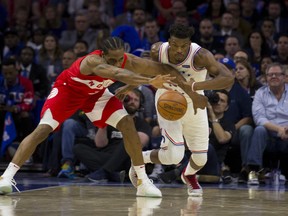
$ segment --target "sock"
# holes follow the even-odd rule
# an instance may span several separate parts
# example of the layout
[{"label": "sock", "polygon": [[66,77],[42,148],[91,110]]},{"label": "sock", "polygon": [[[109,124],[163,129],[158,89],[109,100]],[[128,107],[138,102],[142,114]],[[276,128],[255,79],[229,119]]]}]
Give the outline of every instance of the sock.
[{"label": "sock", "polygon": [[150,151],[146,151],[142,152],[143,157],[145,165],[147,163],[152,163],[150,156],[150,155],[152,151],[151,149]]},{"label": "sock", "polygon": [[139,166],[134,166],[135,171],[137,175],[138,179],[144,179],[148,178],[146,172],[145,165],[141,165]]},{"label": "sock", "polygon": [[186,167],[185,174],[184,172],[185,177],[187,175],[192,175],[196,174],[196,173],[198,170],[193,169],[190,164],[190,161]]},{"label": "sock", "polygon": [[11,181],[16,173],[20,168],[19,166],[11,162],[10,162],[6,170],[5,171],[2,176],[10,179]]}]

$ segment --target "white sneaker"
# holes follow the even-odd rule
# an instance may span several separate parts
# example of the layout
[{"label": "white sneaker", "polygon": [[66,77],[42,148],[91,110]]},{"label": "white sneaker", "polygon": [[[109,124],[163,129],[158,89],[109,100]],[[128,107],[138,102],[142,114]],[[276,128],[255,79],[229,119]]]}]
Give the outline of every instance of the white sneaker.
[{"label": "white sneaker", "polygon": [[131,166],[129,170],[129,178],[132,184],[135,188],[137,188],[137,184],[138,178],[135,170],[133,166]]},{"label": "white sneaker", "polygon": [[196,179],[196,174],[192,175],[185,176],[184,174],[185,170],[185,168],[181,175],[181,178],[184,184],[185,183],[187,186],[187,191],[189,196],[197,197],[201,197],[203,195],[203,191],[202,188],[198,182],[197,177]]},{"label": "white sneaker", "polygon": [[142,180],[143,179],[138,179],[137,187],[137,191],[136,196],[149,197],[162,197],[162,194],[160,190],[153,184],[152,180],[148,179]]},{"label": "white sneaker", "polygon": [[18,188],[16,187],[16,183],[14,179],[10,180],[10,181],[7,179],[1,176],[0,179],[0,195],[3,195],[8,194],[13,192],[13,187],[19,192],[20,192]]}]

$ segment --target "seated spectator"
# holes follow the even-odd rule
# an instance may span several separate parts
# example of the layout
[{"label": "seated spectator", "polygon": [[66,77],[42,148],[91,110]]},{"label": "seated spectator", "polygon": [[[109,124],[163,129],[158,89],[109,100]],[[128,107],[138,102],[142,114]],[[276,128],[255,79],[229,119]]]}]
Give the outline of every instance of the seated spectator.
[{"label": "seated spectator", "polygon": [[[86,166],[91,173],[88,175],[88,179],[94,182],[111,181],[121,181],[119,174],[120,171],[124,170],[128,171],[131,165],[131,161],[128,155],[125,151],[122,134],[116,129],[110,126],[106,126],[108,127],[98,129],[95,138],[95,142],[92,146],[86,143],[79,143],[74,146],[74,153],[79,160]],[[145,120],[135,116],[141,105],[141,92],[137,89],[128,92],[126,99],[124,101],[124,106],[129,114],[134,117],[135,126],[141,141],[143,148],[148,145],[151,135],[151,128]]]},{"label": "seated spectator", "polygon": [[62,64],[63,70],[68,69],[73,63],[73,62],[77,60],[77,56],[74,52],[74,51],[70,49],[71,50],[68,50],[63,53]]},{"label": "seated spectator", "polygon": [[288,64],[288,34],[283,34],[281,35],[280,35],[277,41],[277,45],[272,56],[272,58],[274,62],[278,62],[282,64]]},{"label": "seated spectator", "polygon": [[58,39],[60,38],[63,31],[67,29],[67,25],[63,18],[57,13],[57,11],[56,7],[52,5],[49,5],[45,7],[43,16],[38,20],[38,27],[47,31],[47,33],[55,35],[57,38]]},{"label": "seated spectator", "polygon": [[60,46],[63,50],[72,49],[74,44],[79,40],[83,40],[86,41],[89,46],[89,52],[95,49],[95,39],[97,35],[97,31],[90,29],[89,26],[88,15],[83,12],[79,12],[75,17],[74,21],[75,29],[73,30],[67,30],[63,31],[61,37],[59,41]]},{"label": "seated spectator", "polygon": [[[250,142],[253,132],[252,106],[252,101],[249,95],[246,90],[242,88],[238,81],[235,81],[232,87],[228,89],[226,89],[229,93],[230,102],[229,107],[225,114],[225,118],[227,118],[233,121],[236,129],[236,133],[231,142],[231,146],[236,149],[240,146],[242,164],[245,160],[246,162],[247,152],[249,147],[251,142]],[[235,64],[233,60],[225,58],[220,60],[221,64],[222,63],[230,69],[231,73],[234,73],[235,68]],[[243,182],[247,180],[247,175],[243,175],[246,174],[241,172],[238,181]],[[235,165],[236,161],[234,155],[232,163],[226,165]],[[226,155],[229,156],[229,153]],[[239,155],[239,153],[236,154]]]},{"label": "seated spectator", "polygon": [[267,66],[273,62],[271,56],[265,56],[261,59],[260,66],[260,74],[257,78],[257,79],[262,85],[266,85],[267,84],[266,79],[266,72]]},{"label": "seated spectator", "polygon": [[83,138],[87,143],[87,138],[89,138],[93,140],[95,135],[95,127],[93,124],[83,112],[79,110],[79,111],[75,113],[72,117],[64,121],[64,122],[61,129],[62,131],[61,145],[62,151],[62,158],[61,163],[62,165],[61,170],[58,174],[58,177],[62,177],[66,178],[73,179],[76,177],[74,171],[74,166],[76,162],[76,159],[73,152],[73,147],[75,143],[76,138]]},{"label": "seated spectator", "polygon": [[26,46],[28,46],[34,49],[36,56],[38,55],[39,51],[41,48],[43,44],[44,40],[44,38],[45,34],[46,34],[44,29],[37,28],[39,29],[35,29],[32,33],[31,37],[26,44]]},{"label": "seated spectator", "polygon": [[78,56],[76,57],[81,57],[79,56],[86,54],[84,55],[88,54],[88,51],[89,47],[86,41],[82,40],[77,40],[73,47],[73,49],[74,53]]},{"label": "seated spectator", "polygon": [[62,71],[62,56],[63,52],[58,43],[58,42],[57,38],[53,35],[49,34],[44,37],[43,45],[39,51],[37,58],[37,62],[45,68],[49,82],[49,84],[51,87],[56,78]]},{"label": "seated spectator", "polygon": [[[247,154],[247,159],[245,163],[249,172],[248,184],[259,184],[257,172],[263,165],[263,154],[264,150],[268,152],[269,155],[276,154],[288,154],[288,105],[286,101],[288,101],[288,85],[284,81],[284,69],[282,65],[278,63],[273,63],[268,66],[266,71],[267,83],[269,85],[261,87],[256,93],[253,101],[252,112],[256,127],[252,136],[251,145]],[[288,174],[286,169],[286,175]]]},{"label": "seated spectator", "polygon": [[2,52],[3,52],[3,59],[13,57],[16,59],[19,57],[21,49],[24,47],[24,44],[20,41],[19,36],[16,30],[12,28],[8,28],[4,33],[4,48]]},{"label": "seated spectator", "polygon": [[234,62],[237,62],[239,60],[244,60],[249,61],[249,57],[247,52],[243,50],[241,50],[237,51],[234,55],[234,59],[233,57]]},{"label": "seated spectator", "polygon": [[253,69],[248,61],[244,60],[240,60],[236,61],[236,66],[235,77],[236,79],[239,83],[247,92],[250,96],[252,100],[254,96],[256,91],[256,90],[262,86],[262,84],[256,80],[255,74]]},{"label": "seated spectator", "polygon": [[25,137],[33,131],[34,127],[33,123],[33,119],[30,112],[32,110],[34,93],[33,86],[32,82],[28,79],[19,75],[16,66],[16,61],[10,58],[3,61],[2,71],[3,77],[0,77],[0,114],[0,129],[1,139],[3,134],[4,126],[5,116],[7,112],[12,113],[12,118],[13,118],[17,134],[16,140],[14,141],[20,142]]}]

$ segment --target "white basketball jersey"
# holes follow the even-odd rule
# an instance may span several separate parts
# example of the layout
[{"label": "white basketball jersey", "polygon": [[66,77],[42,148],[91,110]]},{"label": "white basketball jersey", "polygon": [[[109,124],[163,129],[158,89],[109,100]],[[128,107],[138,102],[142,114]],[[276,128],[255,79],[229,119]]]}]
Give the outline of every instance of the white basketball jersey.
[{"label": "white basketball jersey", "polygon": [[160,46],[159,53],[159,62],[167,64],[169,64],[178,70],[181,75],[188,81],[191,77],[192,78],[197,82],[205,81],[207,72],[206,68],[198,69],[195,68],[193,64],[194,57],[195,55],[201,48],[198,44],[194,43],[191,43],[190,48],[185,60],[182,62],[176,65],[169,62],[168,53],[169,44],[170,43],[166,42]]}]

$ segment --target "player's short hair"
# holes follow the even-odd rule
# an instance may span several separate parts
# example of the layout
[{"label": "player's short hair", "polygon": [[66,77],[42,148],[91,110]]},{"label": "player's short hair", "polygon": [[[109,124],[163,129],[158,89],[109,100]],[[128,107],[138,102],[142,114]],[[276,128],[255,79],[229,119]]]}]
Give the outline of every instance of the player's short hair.
[{"label": "player's short hair", "polygon": [[103,41],[102,50],[105,53],[103,54],[107,54],[109,51],[110,50],[115,50],[124,49],[124,42],[121,38],[117,37],[111,37],[107,38],[107,39]]},{"label": "player's short hair", "polygon": [[170,38],[172,36],[173,36],[177,38],[183,39],[187,38],[191,38],[193,36],[194,32],[194,28],[191,26],[186,26],[179,24],[172,24],[169,29]]}]

